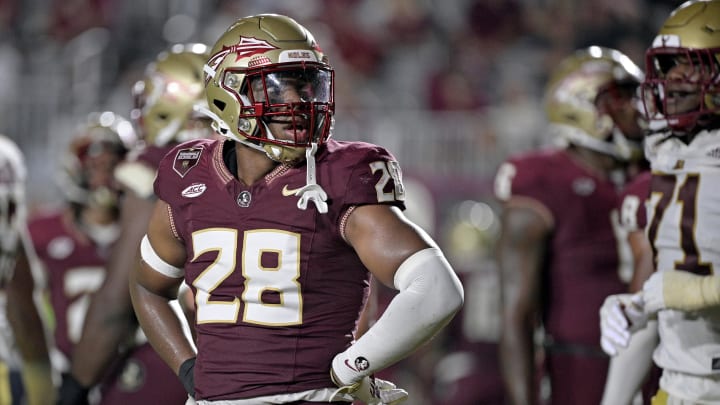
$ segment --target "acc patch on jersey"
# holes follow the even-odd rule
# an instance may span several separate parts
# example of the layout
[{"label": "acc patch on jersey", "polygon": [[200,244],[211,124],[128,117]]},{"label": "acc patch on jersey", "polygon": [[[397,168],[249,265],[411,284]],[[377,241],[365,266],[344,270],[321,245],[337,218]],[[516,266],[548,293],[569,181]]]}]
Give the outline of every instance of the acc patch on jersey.
[{"label": "acc patch on jersey", "polygon": [[202,153],[203,149],[202,147],[193,147],[179,150],[176,155],[175,159],[173,163],[173,167],[174,171],[180,175],[180,177],[184,177],[190,170],[198,164],[200,157]]}]

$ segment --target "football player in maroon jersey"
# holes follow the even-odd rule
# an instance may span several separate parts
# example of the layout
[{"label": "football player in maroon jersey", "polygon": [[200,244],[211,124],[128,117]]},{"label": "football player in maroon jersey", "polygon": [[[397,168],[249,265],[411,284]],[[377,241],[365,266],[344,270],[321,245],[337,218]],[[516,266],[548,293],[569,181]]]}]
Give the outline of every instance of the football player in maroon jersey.
[{"label": "football player in maroon jersey", "polygon": [[[92,113],[80,127],[70,143],[69,152],[64,160],[58,183],[67,203],[56,209],[39,211],[30,221],[29,230],[38,261],[48,281],[49,298],[54,314],[54,339],[53,364],[63,376],[63,384],[60,388],[59,401],[67,401],[70,360],[80,336],[89,302],[104,280],[109,252],[119,235],[119,216],[122,193],[114,178],[114,171],[135,143],[136,137],[131,123],[117,114],[106,112]],[[123,337],[123,345],[115,351],[113,361],[97,383],[100,404],[110,405],[140,402],[184,401],[185,396],[183,390],[172,373],[167,373],[161,360],[155,355],[147,342],[135,337],[134,330],[129,330]],[[157,389],[158,385],[164,387],[161,394]],[[85,395],[79,401],[88,401]]]},{"label": "football player in maroon jersey", "polygon": [[205,103],[202,79],[202,67],[207,58],[207,46],[200,44],[178,44],[161,53],[147,67],[143,77],[132,89],[136,104],[130,115],[141,143],[115,170],[115,179],[124,191],[120,220],[120,236],[110,252],[108,259],[107,276],[90,303],[81,335],[71,360],[71,373],[66,374],[61,391],[61,405],[82,404],[86,397],[88,388],[99,382],[117,356],[117,352],[127,335],[138,329],[127,288],[129,269],[139,263],[137,248],[146,229],[154,204],[152,184],[159,161],[172,147],[185,140],[212,135],[208,119],[198,114],[195,108]]},{"label": "football player in maroon jersey", "polygon": [[45,405],[54,398],[54,389],[51,377],[51,369],[44,325],[35,300],[36,280],[28,264],[28,257],[32,250],[27,235],[27,211],[25,191],[26,169],[23,154],[14,142],[0,134],[0,324],[4,326],[0,330],[0,397],[5,405]]},{"label": "football player in maroon jersey", "polygon": [[[654,265],[652,249],[645,231],[647,220],[645,205],[650,196],[651,171],[647,169],[634,178],[625,188],[621,196],[620,217],[621,227],[627,231],[627,240],[632,254],[633,274],[626,293],[608,296],[600,309],[601,331],[601,346],[608,355],[615,356],[619,350],[615,342],[605,331],[608,327],[608,312],[615,311],[621,313],[620,305],[631,304],[632,294],[642,290],[643,284],[654,272]],[[601,404],[630,404],[637,394],[637,389],[641,384],[636,378],[645,381],[641,389],[644,403],[649,405],[653,395],[657,392],[660,369],[647,362],[638,362],[631,358],[617,356],[611,359]],[[656,332],[650,330],[656,328],[654,321],[650,321],[652,328],[634,343],[645,347],[639,350],[653,351],[657,343]],[[643,369],[636,373],[627,374],[629,369]]]},{"label": "football player in maroon jersey", "polygon": [[[195,140],[178,146],[161,161],[154,187],[158,200],[141,248],[143,265],[132,274],[130,288],[135,310],[148,338],[199,404],[312,403],[345,403],[357,400],[370,404],[394,404],[404,401],[409,394],[392,383],[373,378],[373,373],[399,361],[435,335],[457,313],[463,302],[462,285],[434,241],[402,215],[404,192],[399,164],[386,149],[372,144],[331,140],[334,109],[334,70],[310,32],[291,18],[270,13],[238,19],[217,41],[205,68],[206,96],[216,130],[229,140]],[[367,295],[370,275],[399,291],[382,315],[361,337],[355,339],[354,332]],[[195,293],[197,350],[183,333],[178,319],[168,304],[184,280]]]},{"label": "football player in maroon jersey", "polygon": [[[597,312],[607,295],[627,290],[628,275],[624,275],[618,245],[626,239],[617,239],[619,192],[624,183],[625,166],[622,162],[630,158],[632,141],[642,139],[635,94],[643,73],[629,58],[616,50],[593,46],[575,52],[562,61],[552,74],[546,90],[546,110],[551,129],[566,141],[568,147],[533,152],[512,157],[499,168],[496,180],[496,195],[504,202],[498,251],[501,270],[503,320],[500,347],[503,376],[510,404],[539,404],[539,378],[550,378],[550,404],[599,404],[609,360],[598,345],[600,335]],[[535,339],[543,336],[541,344]]]}]

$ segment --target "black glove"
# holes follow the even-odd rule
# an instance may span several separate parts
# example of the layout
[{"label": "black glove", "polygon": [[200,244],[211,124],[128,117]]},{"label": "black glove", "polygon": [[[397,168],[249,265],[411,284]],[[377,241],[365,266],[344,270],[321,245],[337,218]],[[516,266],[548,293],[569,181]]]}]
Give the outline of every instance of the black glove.
[{"label": "black glove", "polygon": [[69,373],[62,373],[62,382],[58,392],[58,397],[56,405],[88,405],[88,397],[89,387],[85,387],[75,379],[73,375]]},{"label": "black glove", "polygon": [[178,376],[180,379],[182,384],[189,395],[194,398],[195,394],[194,377],[194,369],[196,358],[194,357],[183,362],[179,369]]}]

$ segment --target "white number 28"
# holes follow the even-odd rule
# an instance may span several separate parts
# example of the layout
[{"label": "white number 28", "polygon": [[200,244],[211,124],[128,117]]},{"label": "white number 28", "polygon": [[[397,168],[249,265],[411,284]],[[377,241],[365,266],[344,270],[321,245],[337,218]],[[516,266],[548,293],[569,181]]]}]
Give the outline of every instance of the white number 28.
[{"label": "white number 28", "polygon": [[[235,229],[221,228],[210,228],[193,233],[192,240],[195,260],[205,252],[217,252],[217,258],[192,283],[196,287],[197,323],[237,323],[242,301],[242,322],[274,326],[302,324],[302,301],[301,287],[298,281],[300,274],[300,234],[270,229],[263,229],[247,231],[243,234],[243,249],[240,264],[245,281],[242,295],[231,301],[223,301],[211,300],[212,293],[235,271],[238,245],[238,233]],[[265,254],[277,257],[274,267],[265,267],[261,259]],[[278,302],[269,303],[263,302],[263,294],[270,292],[276,294],[279,298]]]}]

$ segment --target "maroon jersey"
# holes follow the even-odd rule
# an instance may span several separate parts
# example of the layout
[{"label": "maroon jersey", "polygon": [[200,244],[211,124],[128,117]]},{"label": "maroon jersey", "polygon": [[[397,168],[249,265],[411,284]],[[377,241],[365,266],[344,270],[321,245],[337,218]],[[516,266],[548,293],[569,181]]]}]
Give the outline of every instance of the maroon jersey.
[{"label": "maroon jersey", "polygon": [[[499,198],[529,199],[539,206],[553,224],[552,236],[548,244],[545,270],[542,277],[545,284],[543,291],[543,318],[546,331],[556,343],[590,345],[599,349],[600,333],[597,313],[607,295],[623,292],[627,289],[619,277],[619,259],[613,221],[611,213],[619,204],[619,193],[615,184],[578,163],[565,150],[561,149],[535,152],[511,159],[499,169],[496,185],[501,189],[510,187],[505,193],[498,192]],[[499,184],[504,177],[505,184]]]},{"label": "maroon jersey", "polygon": [[179,379],[147,342],[130,349],[111,369],[108,375],[101,384],[102,399],[100,403],[106,405],[148,404],[157,405],[173,405],[184,404],[187,398],[187,394]]},{"label": "maroon jersey", "polygon": [[231,164],[235,160],[233,142],[194,140],[176,147],[161,162],[155,184],[155,194],[171,206],[175,230],[186,246],[188,259],[185,265],[185,280],[195,293],[197,315],[198,355],[195,371],[196,399],[237,399],[333,387],[329,374],[332,358],[348,346],[367,293],[369,274],[354,251],[343,239],[341,231],[348,209],[356,205],[385,203],[404,208],[400,169],[392,155],[380,147],[366,143],[331,141],[319,150],[316,157],[316,180],[328,195],[328,212],[322,215],[311,202],[305,210],[299,209],[294,191],[306,185],[306,166],[280,165],[254,185],[246,186],[235,178],[223,161],[223,148]]},{"label": "maroon jersey", "polygon": [[148,146],[138,157],[137,160],[142,162],[156,170],[162,159],[176,144],[171,144],[171,145],[160,147],[152,145]]},{"label": "maroon jersey", "polygon": [[650,193],[651,175],[651,171],[647,170],[639,174],[627,185],[623,191],[621,201],[621,223],[627,230],[632,231],[644,229],[647,223],[647,218],[645,206],[645,202],[649,197]]},{"label": "maroon jersey", "polygon": [[134,150],[130,156],[116,167],[114,174],[115,179],[127,192],[131,193],[140,198],[147,199],[154,199],[153,184],[159,162],[172,148],[175,144],[161,147],[151,145],[141,149]]},{"label": "maroon jersey", "polygon": [[55,314],[54,340],[58,349],[69,358],[73,346],[79,338],[82,331],[82,326],[91,294],[97,290],[105,278],[105,266],[107,250],[98,246],[78,229],[70,211],[45,213],[30,220],[28,226],[33,245],[48,277],[48,285],[51,303]]}]

